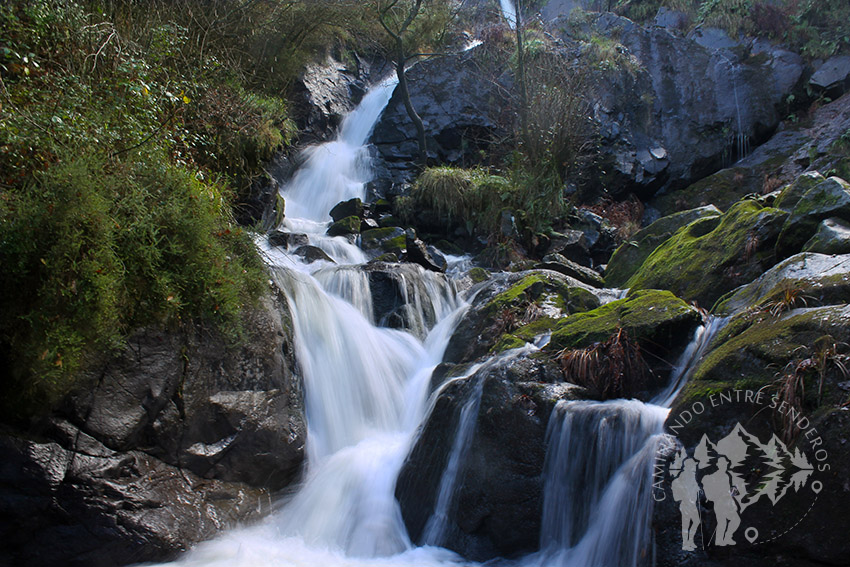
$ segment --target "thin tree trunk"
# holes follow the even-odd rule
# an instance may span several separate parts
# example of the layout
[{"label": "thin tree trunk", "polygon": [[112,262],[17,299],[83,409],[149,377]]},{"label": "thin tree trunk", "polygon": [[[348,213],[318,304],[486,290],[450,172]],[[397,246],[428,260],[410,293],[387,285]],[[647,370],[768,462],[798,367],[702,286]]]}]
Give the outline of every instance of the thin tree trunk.
[{"label": "thin tree trunk", "polygon": [[416,130],[419,149],[419,154],[418,161],[423,168],[427,165],[427,152],[426,135],[424,125],[420,117],[417,113],[411,101],[407,80],[405,66],[405,56],[402,39],[399,36],[396,41],[397,45],[396,66],[396,72],[399,82],[399,87],[404,105],[408,115],[413,123]]},{"label": "thin tree trunk", "polygon": [[517,77],[519,89],[520,103],[520,115],[521,133],[523,140],[528,140],[528,100],[525,75],[524,46],[522,33],[521,4],[521,0],[515,0],[515,27],[517,46]]}]

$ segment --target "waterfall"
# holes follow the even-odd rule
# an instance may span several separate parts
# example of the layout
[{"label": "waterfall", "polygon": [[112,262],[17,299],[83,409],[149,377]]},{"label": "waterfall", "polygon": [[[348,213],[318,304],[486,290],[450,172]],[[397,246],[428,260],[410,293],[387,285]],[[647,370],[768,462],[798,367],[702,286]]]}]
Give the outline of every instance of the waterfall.
[{"label": "waterfall", "polygon": [[515,29],[516,25],[516,10],[514,2],[511,0],[500,0],[500,3],[502,14],[511,29]]},{"label": "waterfall", "polygon": [[637,400],[585,401],[561,401],[553,408],[547,431],[547,453],[544,468],[544,501],[540,544],[541,550],[537,557],[541,565],[577,565],[591,567],[636,567],[650,552],[651,535],[650,526],[654,502],[651,494],[655,462],[661,443],[665,443],[664,426],[670,407],[712,339],[725,323],[725,319],[709,317],[708,321],[696,330],[693,338],[673,368],[668,385],[647,404]]},{"label": "waterfall", "polygon": [[[307,466],[302,484],[263,521],[201,544],[178,561],[182,565],[203,567],[370,566],[443,567],[467,563],[453,553],[440,548],[458,488],[460,473],[477,422],[484,379],[475,382],[460,411],[447,465],[440,480],[434,514],[425,527],[425,547],[417,547],[409,540],[394,492],[400,469],[437,395],[431,395],[431,377],[468,305],[457,293],[450,277],[405,264],[390,274],[399,295],[401,328],[389,328],[376,314],[372,272],[359,248],[346,238],[325,236],[329,209],[339,201],[362,196],[370,174],[364,143],[395,87],[391,80],[372,89],[343,123],[337,139],[306,150],[304,165],[282,191],[287,202],[286,229],[304,233],[310,243],[323,249],[336,263],[306,263],[293,253],[257,242],[266,255],[272,278],[285,295],[291,311],[297,360],[303,380],[307,429]],[[669,403],[693,364],[686,361],[657,405],[621,400],[605,402],[558,402],[550,419],[545,467],[543,527],[540,553],[509,562],[521,567],[569,562],[573,565],[633,565],[649,540],[651,466]],[[474,365],[454,380],[473,379],[481,368],[536,349],[530,345]],[[449,257],[450,274],[469,268],[466,259]],[[702,347],[694,346],[690,356],[700,356]],[[709,339],[709,330],[697,335]]]}]

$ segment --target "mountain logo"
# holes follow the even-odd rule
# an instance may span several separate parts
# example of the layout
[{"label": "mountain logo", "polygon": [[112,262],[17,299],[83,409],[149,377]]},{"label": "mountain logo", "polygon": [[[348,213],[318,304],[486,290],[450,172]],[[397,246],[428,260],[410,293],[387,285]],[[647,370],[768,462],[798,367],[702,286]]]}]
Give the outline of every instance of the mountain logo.
[{"label": "mountain logo", "polygon": [[[758,530],[772,519],[774,507],[781,507],[781,502],[792,494],[796,495],[797,505],[811,493],[815,500],[824,486],[816,474],[829,469],[824,453],[811,460],[802,449],[800,440],[812,437],[807,433],[799,438],[795,446],[790,447],[774,433],[760,438],[749,431],[738,421],[723,437],[714,440],[705,433],[690,452],[677,438],[675,444],[666,447],[663,459],[667,464],[666,473],[656,463],[656,489],[661,490],[666,478],[670,493],[681,515],[682,550],[689,551],[697,550],[697,533],[701,535],[702,547],[713,545],[718,547],[733,546],[741,542],[740,536],[753,545],[772,541],[787,531],[772,529],[770,534],[760,534]],[[698,402],[690,413],[697,414],[705,412],[708,405]],[[665,491],[656,501],[665,500]],[[758,510],[748,517],[747,510]],[[812,501],[805,514],[813,507]]]}]

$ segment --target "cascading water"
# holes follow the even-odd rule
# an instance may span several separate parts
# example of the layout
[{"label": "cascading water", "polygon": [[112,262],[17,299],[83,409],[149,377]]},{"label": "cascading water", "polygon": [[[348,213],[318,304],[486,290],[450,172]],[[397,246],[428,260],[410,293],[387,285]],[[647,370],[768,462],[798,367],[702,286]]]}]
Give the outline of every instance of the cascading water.
[{"label": "cascading water", "polygon": [[[458,298],[450,279],[408,264],[395,275],[403,302],[405,329],[376,327],[375,305],[362,251],[347,239],[325,237],[329,209],[339,201],[363,196],[370,169],[363,145],[395,86],[388,81],[369,92],[355,111],[346,118],[337,139],[307,151],[305,164],[283,191],[287,202],[286,230],[300,232],[338,263],[303,263],[297,255],[265,247],[274,280],[285,293],[292,313],[297,358],[303,376],[308,427],[308,459],[304,482],[292,496],[259,525],[231,532],[199,546],[179,561],[186,566],[405,566],[432,567],[462,564],[456,554],[433,546],[416,547],[409,540],[394,493],[398,473],[435,396],[429,397],[431,376],[468,304]],[[609,402],[564,402],[557,405],[550,420],[545,479],[545,505],[541,553],[516,561],[519,566],[549,565],[562,559],[576,565],[631,565],[648,539],[645,530],[652,505],[645,485],[651,482],[651,463],[667,409],[649,404],[621,400]],[[425,541],[436,546],[442,541],[445,523],[459,480],[457,474],[480,407],[480,385],[463,406],[449,461],[441,481],[436,510],[426,530]],[[495,359],[468,368],[466,378]]]},{"label": "cascading water", "polygon": [[500,4],[502,13],[510,28],[514,29],[516,25],[516,12],[515,3],[511,0],[500,0]]}]

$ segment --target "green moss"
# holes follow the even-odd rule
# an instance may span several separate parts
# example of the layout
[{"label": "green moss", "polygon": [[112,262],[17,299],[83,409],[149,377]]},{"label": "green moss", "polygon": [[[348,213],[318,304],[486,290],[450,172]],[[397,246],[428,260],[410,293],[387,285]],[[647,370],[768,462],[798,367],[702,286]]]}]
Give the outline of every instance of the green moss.
[{"label": "green moss", "polygon": [[491,277],[489,272],[481,267],[476,267],[471,269],[468,273],[468,275],[475,284],[480,283],[486,281]]},{"label": "green moss", "polygon": [[521,280],[506,290],[500,293],[489,302],[484,311],[489,314],[494,314],[506,308],[515,306],[523,300],[536,298],[544,289],[547,282],[540,274],[534,273],[525,277]]},{"label": "green moss", "polygon": [[719,210],[712,206],[707,206],[676,213],[659,219],[638,232],[617,248],[608,263],[605,273],[605,284],[610,287],[616,287],[624,285],[656,248],[670,238],[676,231],[690,223],[703,218],[715,218],[721,215]]},{"label": "green moss", "polygon": [[696,300],[705,305],[710,305],[726,291],[753,279],[763,270],[758,259],[769,263],[772,252],[771,244],[787,214],[783,211],[763,207],[754,201],[746,200],[737,203],[723,216],[719,224],[711,218],[698,220],[682,228],[650,255],[635,274],[625,284],[634,290],[645,289],[667,289],[687,300]]},{"label": "green moss", "polygon": [[611,302],[592,310],[571,315],[558,321],[553,330],[552,339],[546,349],[580,348],[608,338],[619,328],[626,329],[632,338],[638,340],[646,339],[658,332],[660,327],[683,323],[687,326],[699,320],[699,314],[691,307],[668,291],[652,290],[643,290],[635,293],[629,297]]},{"label": "green moss", "polygon": [[358,216],[353,216],[346,217],[335,222],[328,228],[327,233],[330,236],[341,236],[349,234],[356,234],[360,232],[360,226],[361,220]]},{"label": "green moss", "polygon": [[504,334],[499,340],[491,349],[491,353],[496,354],[500,353],[504,351],[525,346],[526,342],[512,334]]}]

